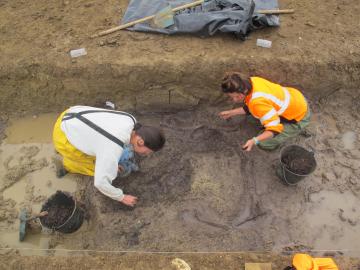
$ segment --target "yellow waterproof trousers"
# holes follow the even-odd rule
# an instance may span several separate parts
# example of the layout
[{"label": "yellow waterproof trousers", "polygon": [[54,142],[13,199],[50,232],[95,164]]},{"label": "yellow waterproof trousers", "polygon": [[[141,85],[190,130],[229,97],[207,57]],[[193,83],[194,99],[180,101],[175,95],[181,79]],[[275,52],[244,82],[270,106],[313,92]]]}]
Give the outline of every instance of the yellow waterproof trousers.
[{"label": "yellow waterproof trousers", "polygon": [[64,111],[59,117],[56,122],[54,127],[53,134],[53,141],[56,151],[62,155],[64,168],[69,172],[92,176],[94,175],[95,165],[95,157],[87,155],[83,153],[77,149],[69,142],[64,133],[61,129],[61,125],[62,119],[66,111]]}]

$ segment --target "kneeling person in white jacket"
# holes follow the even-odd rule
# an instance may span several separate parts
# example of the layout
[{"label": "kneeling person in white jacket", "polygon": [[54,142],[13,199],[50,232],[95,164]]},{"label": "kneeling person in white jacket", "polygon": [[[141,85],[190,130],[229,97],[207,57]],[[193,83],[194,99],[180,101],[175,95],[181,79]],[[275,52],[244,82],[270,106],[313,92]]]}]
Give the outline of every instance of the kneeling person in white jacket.
[{"label": "kneeling person in white jacket", "polygon": [[112,181],[117,177],[118,171],[118,163],[123,151],[124,145],[131,144],[135,152],[141,155],[147,155],[162,148],[165,142],[165,138],[161,130],[155,127],[140,125],[132,115],[125,112],[104,109],[85,106],[74,106],[62,113],[55,124],[53,134],[53,140],[55,148],[63,157],[63,169],[58,176],[62,176],[67,172],[80,174],[94,176],[94,184],[97,189],[105,195],[126,205],[133,206],[137,203],[137,198],[123,193],[121,189],[112,186]]}]

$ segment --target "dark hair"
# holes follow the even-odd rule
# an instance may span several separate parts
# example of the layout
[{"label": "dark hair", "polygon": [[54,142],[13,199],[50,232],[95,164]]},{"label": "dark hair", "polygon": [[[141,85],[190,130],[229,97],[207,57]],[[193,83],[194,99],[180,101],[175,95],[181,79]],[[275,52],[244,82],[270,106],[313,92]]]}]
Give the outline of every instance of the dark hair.
[{"label": "dark hair", "polygon": [[141,137],[144,141],[144,145],[153,151],[158,151],[164,146],[165,142],[165,137],[162,131],[158,128],[150,126],[144,126],[140,123],[136,123],[133,130],[134,130],[137,135]]},{"label": "dark hair", "polygon": [[229,72],[224,75],[224,76],[221,83],[221,88],[224,93],[238,93],[247,94],[250,89],[251,91],[251,85],[248,81],[242,80],[240,73],[236,72]]},{"label": "dark hair", "polygon": [[284,270],[296,270],[296,268],[292,266],[288,266],[283,269]]}]

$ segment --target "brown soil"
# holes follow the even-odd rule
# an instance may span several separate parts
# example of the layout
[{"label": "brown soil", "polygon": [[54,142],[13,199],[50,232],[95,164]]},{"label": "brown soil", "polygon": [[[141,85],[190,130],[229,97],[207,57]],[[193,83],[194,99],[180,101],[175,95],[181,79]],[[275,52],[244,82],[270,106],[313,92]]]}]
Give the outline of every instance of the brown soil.
[{"label": "brown soil", "polygon": [[70,216],[73,210],[73,207],[71,208],[61,205],[59,206],[54,206],[48,209],[49,214],[41,219],[43,225],[49,228],[55,228],[63,224]]},{"label": "brown soil", "polygon": [[59,191],[51,197],[49,199],[43,207],[41,211],[46,211],[49,213],[43,217],[41,217],[41,221],[44,226],[51,229],[59,226],[64,224],[68,219],[71,215],[75,207],[74,203],[71,198],[65,196]]},{"label": "brown soil", "polygon": [[307,175],[312,171],[314,167],[314,163],[313,160],[299,156],[299,154],[295,152],[290,152],[282,156],[281,160],[288,170],[296,174],[301,175]]},{"label": "brown soil", "polygon": [[[229,106],[225,103],[219,103],[217,107],[201,106],[198,110],[184,111],[168,114],[154,114],[138,115],[139,121],[150,124],[159,123],[164,129],[168,139],[164,149],[158,153],[139,160],[141,170],[128,177],[115,180],[113,184],[122,188],[125,192],[139,197],[139,202],[135,208],[128,208],[105,197],[94,189],[92,179],[84,180],[86,187],[82,200],[87,202],[87,207],[90,211],[91,229],[85,229],[75,238],[59,239],[60,243],[66,241],[80,247],[112,249],[116,246],[134,250],[180,251],[257,250],[276,250],[284,252],[307,251],[320,248],[317,243],[321,241],[321,234],[311,226],[307,225],[310,221],[321,222],[332,222],[334,227],[340,219],[332,221],[327,217],[319,219],[309,213],[309,209],[320,208],[313,198],[313,194],[326,194],[328,189],[338,192],[350,190],[359,198],[360,184],[351,177],[359,174],[358,167],[351,159],[359,160],[358,149],[345,150],[341,148],[340,136],[337,140],[336,130],[325,117],[334,117],[340,130],[346,130],[346,124],[340,120],[350,115],[351,106],[343,106],[344,110],[337,114],[332,114],[337,104],[330,102],[323,108],[312,106],[316,117],[324,117],[323,120],[315,120],[308,132],[314,135],[308,138],[299,137],[288,142],[301,145],[307,149],[315,149],[318,169],[294,189],[285,186],[277,179],[274,169],[279,161],[280,149],[270,153],[256,149],[248,154],[242,150],[240,145],[260,131],[248,119],[240,117],[224,122],[216,116],[217,112]],[[335,100],[341,99],[344,104],[351,104],[359,92],[340,91],[333,95]],[[330,240],[322,249],[339,249],[339,244]],[[329,152],[326,145],[329,141],[336,151]],[[338,235],[330,228],[321,228],[329,234]],[[356,124],[357,116],[352,116],[346,120]],[[329,173],[344,174],[341,178],[332,177]],[[360,127],[355,124],[353,129],[356,133]],[[347,169],[338,163],[345,164],[349,162]]]},{"label": "brown soil", "polygon": [[[276,177],[274,167],[280,156],[280,150],[269,153],[255,149],[249,154],[240,149],[246,139],[258,133],[257,127],[248,119],[239,117],[226,121],[219,120],[216,113],[230,106],[225,102],[220,102],[215,106],[198,105],[198,109],[165,114],[160,113],[137,115],[138,119],[146,124],[160,124],[164,129],[168,140],[163,150],[139,161],[141,170],[125,179],[119,179],[113,182],[127,193],[140,197],[136,208],[129,208],[109,199],[96,190],[90,177],[83,177],[78,180],[79,190],[75,193],[89,211],[88,221],[74,234],[53,234],[47,254],[54,254],[61,245],[73,250],[84,250],[80,254],[89,253],[93,250],[118,252],[122,250],[143,251],[246,251],[272,251],[285,254],[297,252],[308,252],[321,257],[328,254],[325,250],[335,250],[331,255],[337,260],[347,256],[356,256],[357,241],[341,242],[345,239],[358,237],[356,224],[360,222],[357,208],[350,208],[343,203],[349,199],[356,206],[360,199],[359,165],[360,155],[357,141],[352,141],[353,147],[344,148],[342,141],[343,133],[351,123],[355,134],[360,132],[358,108],[359,91],[338,90],[331,98],[318,103],[310,102],[314,115],[309,132],[313,135],[307,138],[299,137],[289,142],[315,149],[318,168],[314,174],[293,188],[282,185]],[[335,199],[329,199],[337,204],[331,211],[321,208],[323,199],[328,197],[328,190],[337,194]],[[4,204],[0,210],[4,212],[3,224],[14,221],[17,217],[7,212],[9,207]],[[13,164],[23,159],[24,155],[37,153],[30,147],[19,152],[23,155],[13,156]],[[195,262],[206,264],[207,260],[200,256]],[[40,262],[34,257],[32,267]],[[237,258],[229,261],[238,266]],[[316,198],[317,193],[322,198],[319,203]],[[323,235],[332,236],[328,241]],[[343,110],[337,110],[339,103]],[[320,212],[311,212],[319,208]]]},{"label": "brown soil", "polygon": [[[151,107],[163,111],[170,108],[194,105],[199,101],[214,102],[219,97],[218,84],[224,72],[230,70],[239,70],[246,75],[259,75],[287,85],[294,85],[304,90],[306,95],[321,99],[341,86],[348,89],[358,86],[360,81],[360,48],[359,44],[360,4],[358,0],[341,1],[335,0],[326,1],[320,4],[317,0],[302,1],[294,0],[280,1],[280,8],[293,8],[297,11],[292,15],[281,15],[281,27],[255,31],[244,43],[226,34],[203,39],[189,36],[169,36],[121,31],[105,37],[92,39],[88,36],[101,30],[117,25],[128,4],[126,0],[85,1],[81,0],[70,1],[40,0],[25,4],[20,0],[2,0],[0,12],[0,33],[3,38],[0,47],[0,106],[3,112],[14,114],[15,113],[60,111],[72,104],[83,104],[94,105],[109,100],[118,104],[123,110],[134,109],[142,111]],[[72,60],[69,56],[69,50],[85,46],[89,55]],[[257,37],[272,40],[273,44],[271,50],[255,46]]]},{"label": "brown soil", "polygon": [[[77,104],[96,105],[108,100],[114,102],[119,109],[134,112],[137,118],[146,123],[163,125],[168,139],[165,149],[145,159],[140,159],[141,171],[125,179],[118,179],[114,184],[139,197],[139,204],[131,209],[107,198],[94,188],[92,179],[88,177],[76,178],[79,188],[75,195],[91,210],[87,222],[74,234],[52,234],[48,254],[55,254],[54,248],[64,246],[70,249],[84,250],[78,257],[56,258],[20,257],[11,252],[0,260],[1,269],[42,269],[55,268],[82,269],[117,268],[120,264],[123,269],[172,269],[170,257],[138,254],[113,257],[79,256],[83,254],[96,255],[91,250],[116,252],[120,250],[145,251],[271,251],[278,253],[308,252],[319,256],[330,255],[335,257],[341,269],[358,269],[359,259],[350,260],[346,256],[358,256],[359,219],[360,181],[360,154],[358,140],[351,141],[346,147],[344,132],[360,133],[359,119],[360,49],[360,4],[359,0],[300,1],[296,0],[280,1],[280,8],[295,8],[295,14],[281,16],[281,27],[260,30],[251,34],[244,43],[224,35],[204,39],[187,36],[166,36],[123,31],[98,39],[89,39],[91,34],[117,24],[129,1],[104,0],[44,1],[1,0],[0,5],[0,32],[2,39],[0,46],[0,106],[2,113],[0,121],[0,138],[3,138],[3,131],[8,115],[59,112],[69,106]],[[241,145],[259,131],[245,119],[237,118],[225,123],[220,121],[215,114],[228,107],[218,89],[218,83],[224,71],[239,70],[246,75],[258,75],[283,84],[297,86],[309,98],[314,115],[309,138],[297,138],[290,142],[315,149],[318,166],[314,173],[295,187],[283,186],[276,177],[274,171],[280,155],[279,151],[268,153],[256,149],[249,153],[242,152]],[[289,264],[290,258],[272,254],[251,258],[250,252],[243,255],[181,255],[195,269],[242,269],[244,261],[274,262],[274,270]],[[15,157],[6,171],[10,175],[7,187],[48,165],[35,159],[22,159],[20,155]],[[15,201],[1,198],[0,227],[4,230],[16,221]],[[85,46],[89,55],[75,59],[69,58],[69,50]],[[255,45],[257,37],[273,41],[272,49],[259,48]],[[29,185],[26,197],[33,191],[34,186]],[[25,202],[31,206],[36,199],[32,198]],[[1,242],[1,248],[11,248]],[[336,250],[328,255],[327,249]],[[347,201],[353,202],[353,206],[348,206]]]}]

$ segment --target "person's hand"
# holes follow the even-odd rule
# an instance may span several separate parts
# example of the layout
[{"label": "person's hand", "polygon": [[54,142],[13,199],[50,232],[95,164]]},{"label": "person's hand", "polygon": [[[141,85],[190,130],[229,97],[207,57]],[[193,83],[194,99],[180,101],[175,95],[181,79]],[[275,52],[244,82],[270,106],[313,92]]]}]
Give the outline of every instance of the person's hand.
[{"label": "person's hand", "polygon": [[243,147],[243,150],[248,151],[248,152],[251,151],[252,147],[256,144],[255,143],[254,139],[250,139],[243,145],[242,149]]},{"label": "person's hand", "polygon": [[218,114],[220,117],[221,118],[225,120],[230,118],[234,116],[233,112],[230,110],[226,111],[223,111]]},{"label": "person's hand", "polygon": [[133,207],[137,202],[138,198],[134,196],[130,195],[124,195],[124,196],[123,200],[119,201],[122,203],[128,206],[129,206]]}]

